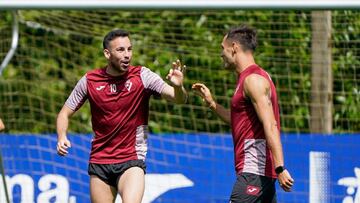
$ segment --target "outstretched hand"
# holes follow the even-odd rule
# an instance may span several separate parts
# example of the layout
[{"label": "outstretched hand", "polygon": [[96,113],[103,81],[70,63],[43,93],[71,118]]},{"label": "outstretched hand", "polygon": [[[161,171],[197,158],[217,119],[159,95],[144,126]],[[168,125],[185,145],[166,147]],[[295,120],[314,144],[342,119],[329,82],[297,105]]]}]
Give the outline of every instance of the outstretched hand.
[{"label": "outstretched hand", "polygon": [[169,71],[168,75],[166,77],[171,83],[173,86],[180,87],[183,85],[184,74],[186,69],[186,66],[181,64],[180,60],[178,58],[175,63],[174,61],[172,64],[173,67],[169,70]]},{"label": "outstretched hand", "polygon": [[192,85],[192,89],[194,90],[195,94],[200,95],[198,96],[202,97],[202,100],[207,103],[207,105],[211,107],[211,106],[215,105],[215,102],[213,98],[209,89],[204,84],[200,83],[196,83]]}]

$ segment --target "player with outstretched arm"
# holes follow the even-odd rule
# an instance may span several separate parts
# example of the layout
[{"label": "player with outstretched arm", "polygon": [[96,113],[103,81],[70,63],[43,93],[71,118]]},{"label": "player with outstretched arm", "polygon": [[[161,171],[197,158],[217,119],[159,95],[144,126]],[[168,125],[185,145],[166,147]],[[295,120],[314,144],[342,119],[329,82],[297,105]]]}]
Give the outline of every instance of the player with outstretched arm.
[{"label": "player with outstretched arm", "polygon": [[71,145],[70,141],[67,137],[67,131],[70,117],[79,109],[87,99],[90,104],[94,136],[92,141],[88,172],[90,176],[90,194],[92,203],[113,203],[118,192],[121,197],[123,203],[140,203],[144,194],[145,180],[145,158],[147,151],[149,100],[151,95],[160,95],[167,100],[176,103],[185,103],[187,99],[187,93],[183,86],[183,72],[185,68],[178,60],[174,63],[167,76],[171,85],[167,84],[160,76],[143,66],[131,66],[132,52],[132,45],[128,32],[123,30],[115,30],[108,33],[103,39],[103,53],[109,63],[104,67],[87,72],[78,82],[57,117],[57,132],[58,136],[57,151],[59,155],[64,156],[68,154],[68,150]]}]

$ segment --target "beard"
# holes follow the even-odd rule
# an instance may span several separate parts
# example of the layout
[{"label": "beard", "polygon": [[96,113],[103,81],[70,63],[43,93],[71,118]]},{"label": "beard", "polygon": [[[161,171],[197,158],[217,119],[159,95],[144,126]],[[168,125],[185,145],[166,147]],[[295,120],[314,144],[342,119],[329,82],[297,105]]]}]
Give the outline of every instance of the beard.
[{"label": "beard", "polygon": [[112,67],[117,71],[121,72],[125,72],[128,71],[128,67],[131,65],[128,64],[127,66],[121,65],[123,64],[119,61],[115,61],[113,60],[110,62]]},{"label": "beard", "polygon": [[225,69],[230,70],[235,66],[235,65],[231,63],[227,60],[224,58],[223,59],[223,65]]}]

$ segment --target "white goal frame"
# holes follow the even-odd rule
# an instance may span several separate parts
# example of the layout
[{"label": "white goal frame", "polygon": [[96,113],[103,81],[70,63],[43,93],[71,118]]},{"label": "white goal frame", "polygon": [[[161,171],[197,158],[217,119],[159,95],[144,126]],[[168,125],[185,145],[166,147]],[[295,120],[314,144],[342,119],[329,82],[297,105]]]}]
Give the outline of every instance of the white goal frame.
[{"label": "white goal frame", "polygon": [[55,1],[49,0],[0,0],[0,10],[5,9],[97,9],[101,8],[112,9],[360,9],[360,0],[279,0],[253,0],[249,1],[243,0],[167,0],[133,0],[129,1],[115,0],[59,0]]}]

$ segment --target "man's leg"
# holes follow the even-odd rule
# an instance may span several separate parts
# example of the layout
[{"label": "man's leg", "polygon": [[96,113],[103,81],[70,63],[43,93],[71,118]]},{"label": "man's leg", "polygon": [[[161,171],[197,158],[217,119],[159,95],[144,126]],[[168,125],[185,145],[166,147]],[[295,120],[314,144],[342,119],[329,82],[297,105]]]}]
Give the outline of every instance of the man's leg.
[{"label": "man's leg", "polygon": [[276,203],[276,195],[274,183],[275,181],[274,179],[266,177],[248,173],[241,173],[243,174],[237,175],[237,179],[233,187],[233,190],[231,194],[230,201],[232,203],[245,203],[243,202],[250,203]]},{"label": "man's leg", "polygon": [[269,180],[263,180],[262,182],[264,183],[263,186],[264,189],[262,202],[267,203],[277,203],[276,191],[275,187],[275,183],[276,179],[268,181]]},{"label": "man's leg", "polygon": [[145,182],[145,177],[144,170],[139,167],[132,167],[128,169],[127,169],[121,176],[118,183],[118,191],[122,199],[122,203],[141,203],[144,192]]},{"label": "man's leg", "polygon": [[[233,186],[232,192],[230,198],[230,203],[257,203],[258,201],[260,189],[257,188],[248,188],[249,182],[249,180],[245,174],[239,174],[241,175],[237,175],[237,179],[234,185]],[[248,189],[250,189],[251,192],[253,192],[255,193],[254,194],[248,194]],[[256,192],[257,192],[256,195],[255,192]]]},{"label": "man's leg", "polygon": [[95,175],[91,175],[90,178],[90,190],[91,202],[94,203],[114,203],[116,195],[116,189],[113,187],[107,184],[98,177]]}]

